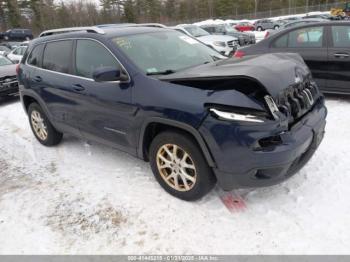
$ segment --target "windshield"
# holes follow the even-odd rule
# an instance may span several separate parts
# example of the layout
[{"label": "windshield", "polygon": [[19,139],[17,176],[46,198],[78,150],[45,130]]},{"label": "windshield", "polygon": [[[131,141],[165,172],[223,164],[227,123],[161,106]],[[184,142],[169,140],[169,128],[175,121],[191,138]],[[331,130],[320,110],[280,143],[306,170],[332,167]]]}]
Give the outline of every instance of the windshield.
[{"label": "windshield", "polygon": [[5,52],[10,52],[11,51],[8,47],[4,46],[0,46],[0,51]]},{"label": "windshield", "polygon": [[210,35],[208,32],[197,26],[188,26],[184,27],[186,31],[188,31],[192,36],[197,37],[205,36]]},{"label": "windshield", "polygon": [[224,26],[227,32],[235,32],[236,30],[228,24],[224,24],[223,26]]},{"label": "windshield", "polygon": [[198,41],[188,36],[176,31],[172,31],[164,30],[165,31],[153,33],[130,35],[113,38],[112,41],[142,70],[149,75],[164,74],[169,74],[187,68],[227,58]]},{"label": "windshield", "polygon": [[13,62],[6,58],[2,56],[0,56],[0,66],[12,65],[13,63]]}]

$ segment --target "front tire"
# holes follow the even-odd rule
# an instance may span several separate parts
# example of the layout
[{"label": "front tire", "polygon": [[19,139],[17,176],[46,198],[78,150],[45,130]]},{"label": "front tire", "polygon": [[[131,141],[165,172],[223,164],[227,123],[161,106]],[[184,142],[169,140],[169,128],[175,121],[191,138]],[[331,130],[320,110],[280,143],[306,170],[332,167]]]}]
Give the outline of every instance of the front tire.
[{"label": "front tire", "polygon": [[275,27],[274,25],[274,30],[278,30],[280,26],[276,25]]},{"label": "front tire", "polygon": [[258,27],[257,30],[257,31],[261,32],[259,31],[263,31],[262,27]]},{"label": "front tire", "polygon": [[166,131],[156,136],[152,142],[150,148],[150,164],[155,177],[161,186],[170,194],[180,199],[188,201],[193,201],[199,199],[205,195],[215,186],[216,180],[211,169],[208,165],[206,160],[203,155],[201,150],[192,137],[184,133],[172,131]]},{"label": "front tire", "polygon": [[32,131],[39,142],[44,145],[50,147],[50,146],[54,146],[60,143],[62,139],[63,135],[63,134],[57,131],[50,122],[40,106],[36,103],[33,103],[29,105],[28,112],[29,120]]}]

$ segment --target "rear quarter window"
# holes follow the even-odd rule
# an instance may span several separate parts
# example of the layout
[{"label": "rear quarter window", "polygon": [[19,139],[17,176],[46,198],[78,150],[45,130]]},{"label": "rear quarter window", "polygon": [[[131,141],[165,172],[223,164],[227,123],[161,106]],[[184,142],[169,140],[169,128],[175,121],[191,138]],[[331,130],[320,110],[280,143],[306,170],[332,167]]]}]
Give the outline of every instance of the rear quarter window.
[{"label": "rear quarter window", "polygon": [[60,41],[50,42],[46,44],[43,57],[43,68],[49,70],[64,73],[69,73],[71,63],[72,51],[72,41],[70,40],[62,40]]},{"label": "rear quarter window", "polygon": [[41,60],[44,48],[44,46],[42,43],[41,45],[35,46],[29,56],[27,60],[27,64],[38,67],[41,67]]},{"label": "rear quarter window", "polygon": [[286,48],[288,43],[288,34],[284,34],[284,35],[280,37],[275,40],[272,46],[275,48]]}]

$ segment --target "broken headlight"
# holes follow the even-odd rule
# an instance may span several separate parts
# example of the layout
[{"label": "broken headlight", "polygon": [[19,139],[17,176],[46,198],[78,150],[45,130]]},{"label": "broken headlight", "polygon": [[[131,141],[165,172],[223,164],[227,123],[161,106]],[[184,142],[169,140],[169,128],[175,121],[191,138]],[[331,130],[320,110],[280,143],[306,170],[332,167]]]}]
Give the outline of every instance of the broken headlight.
[{"label": "broken headlight", "polygon": [[255,115],[247,113],[247,114],[242,113],[230,112],[220,110],[213,108],[211,108],[210,111],[211,112],[218,118],[224,120],[237,121],[250,122],[257,123],[261,123],[265,122],[266,118],[262,117],[264,116]]}]

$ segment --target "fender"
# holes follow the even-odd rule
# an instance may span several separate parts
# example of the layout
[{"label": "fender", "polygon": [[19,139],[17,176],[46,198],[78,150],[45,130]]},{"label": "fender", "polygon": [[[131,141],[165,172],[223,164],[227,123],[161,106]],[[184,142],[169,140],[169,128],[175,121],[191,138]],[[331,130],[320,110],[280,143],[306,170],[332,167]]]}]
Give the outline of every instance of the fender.
[{"label": "fender", "polygon": [[28,89],[20,88],[20,97],[22,104],[23,107],[26,113],[28,113],[24,103],[23,97],[26,96],[30,97],[36,100],[44,112],[45,114],[49,119],[52,124],[56,128],[54,120],[53,122],[53,118],[52,114],[49,111],[45,103],[42,99],[34,90]]},{"label": "fender", "polygon": [[166,119],[158,117],[152,117],[147,119],[143,122],[143,124],[140,133],[138,146],[137,153],[139,158],[144,159],[143,154],[143,148],[145,131],[149,124],[156,123],[163,124],[181,129],[193,135],[200,147],[209,166],[212,167],[216,167],[216,165],[207,146],[207,145],[204,140],[200,134],[196,129],[191,126],[184,123],[168,119]]}]

